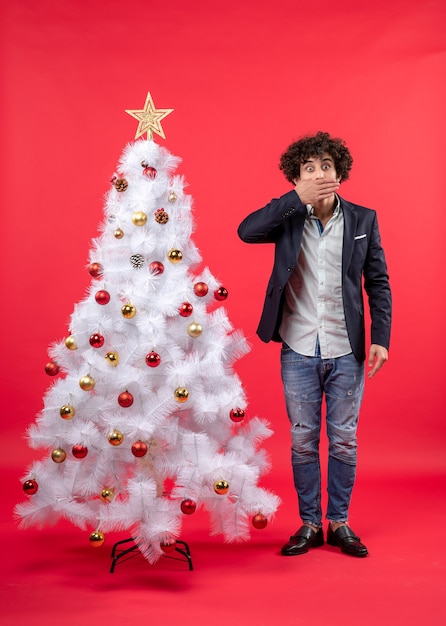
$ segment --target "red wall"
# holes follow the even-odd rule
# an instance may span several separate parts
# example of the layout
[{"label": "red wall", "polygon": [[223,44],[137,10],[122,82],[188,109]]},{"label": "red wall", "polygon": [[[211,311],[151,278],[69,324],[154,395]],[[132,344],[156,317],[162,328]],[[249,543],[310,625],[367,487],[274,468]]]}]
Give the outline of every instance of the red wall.
[{"label": "red wall", "polygon": [[341,196],[377,209],[394,292],[394,330],[389,362],[376,379],[367,382],[360,433],[362,466],[374,473],[438,471],[445,466],[444,351],[444,255],[445,25],[446,6],[442,1],[380,0],[364,5],[356,0],[301,2],[297,0],[208,2],[172,0],[166,3],[153,1],[5,0],[0,10],[2,52],[1,91],[2,181],[0,185],[2,294],[1,318],[3,459],[24,468],[32,456],[21,436],[40,408],[49,379],[43,372],[48,344],[66,335],[68,317],[90,281],[85,268],[89,244],[102,217],[103,197],[124,145],[134,137],[136,122],[123,111],[142,107],[148,89],[158,107],[176,109],[163,123],[166,148],[184,159],[180,169],[186,177],[195,206],[196,242],[207,265],[231,293],[226,305],[235,328],[241,327],[252,342],[252,353],[239,362],[238,370],[249,393],[251,413],[270,419],[277,434],[268,443],[276,468],[288,471],[288,432],[279,377],[278,346],[261,344],[255,333],[272,257],[271,248],[242,244],[235,231],[243,216],[291,188],[276,167],[282,150],[299,135],[321,129],[345,138],[355,159],[351,179],[341,189]]}]

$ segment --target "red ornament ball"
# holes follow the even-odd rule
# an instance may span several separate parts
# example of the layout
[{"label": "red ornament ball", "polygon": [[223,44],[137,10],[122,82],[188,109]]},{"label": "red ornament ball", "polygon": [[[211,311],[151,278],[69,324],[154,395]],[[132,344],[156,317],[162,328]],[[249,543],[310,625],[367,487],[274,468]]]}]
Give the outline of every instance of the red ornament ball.
[{"label": "red ornament ball", "polygon": [[230,419],[234,422],[240,422],[244,419],[245,415],[245,411],[243,409],[239,408],[234,408],[236,409],[231,409],[230,414]]},{"label": "red ornament ball", "polygon": [[160,544],[161,550],[165,553],[169,553],[174,551],[176,548],[176,541],[172,538],[167,538],[160,542]]},{"label": "red ornament ball", "polygon": [[155,179],[157,175],[157,170],[153,167],[149,166],[144,168],[143,173],[146,176],[150,179]]},{"label": "red ornament ball", "polygon": [[214,297],[217,301],[221,301],[225,300],[228,296],[228,292],[227,289],[222,286],[215,290],[214,293]]},{"label": "red ornament ball", "polygon": [[259,513],[257,513],[252,519],[252,524],[255,528],[260,530],[265,528],[267,526],[268,522],[267,518],[263,515]]},{"label": "red ornament ball", "polygon": [[190,499],[186,499],[181,502],[181,510],[184,514],[189,515],[193,514],[196,510],[197,506],[195,502]]},{"label": "red ornament ball", "polygon": [[147,448],[148,450],[147,444],[142,441],[138,441],[133,444],[131,449],[132,453],[135,457],[139,458],[144,457],[147,452]]},{"label": "red ornament ball", "polygon": [[208,292],[208,286],[205,282],[199,282],[194,285],[194,292],[197,296],[202,297],[206,296]]},{"label": "red ornament ball", "polygon": [[154,261],[149,264],[149,270],[151,274],[155,275],[159,275],[163,273],[164,271],[164,266],[162,262],[156,261]]},{"label": "red ornament ball", "polygon": [[145,359],[148,366],[154,368],[160,365],[161,359],[160,355],[157,352],[153,351],[147,354]]},{"label": "red ornament ball", "polygon": [[87,447],[80,444],[74,444],[72,448],[72,452],[73,456],[77,459],[81,459],[85,457],[88,453],[88,449]]},{"label": "red ornament ball", "polygon": [[188,302],[184,302],[180,305],[179,310],[179,314],[184,317],[188,317],[192,314],[193,310],[193,305]]},{"label": "red ornament ball", "polygon": [[130,407],[133,403],[134,400],[132,394],[127,391],[121,393],[118,397],[118,402],[121,407],[126,408]]},{"label": "red ornament ball", "polygon": [[47,375],[51,376],[55,376],[59,373],[60,369],[56,362],[50,361],[52,362],[48,362],[45,366],[45,371]]},{"label": "red ornament ball", "polygon": [[110,293],[105,290],[99,290],[95,295],[95,299],[98,304],[102,305],[106,305],[110,300]]},{"label": "red ornament ball", "polygon": [[99,348],[103,346],[104,344],[104,337],[100,334],[96,333],[92,335],[91,335],[89,339],[89,342],[91,346],[95,348]]},{"label": "red ornament ball", "polygon": [[103,267],[100,263],[94,262],[89,265],[88,270],[91,276],[95,278],[98,278],[102,276],[103,272]]},{"label": "red ornament ball", "polygon": [[34,479],[27,479],[23,484],[23,489],[26,495],[31,495],[35,494],[38,490],[38,484],[36,480]]}]

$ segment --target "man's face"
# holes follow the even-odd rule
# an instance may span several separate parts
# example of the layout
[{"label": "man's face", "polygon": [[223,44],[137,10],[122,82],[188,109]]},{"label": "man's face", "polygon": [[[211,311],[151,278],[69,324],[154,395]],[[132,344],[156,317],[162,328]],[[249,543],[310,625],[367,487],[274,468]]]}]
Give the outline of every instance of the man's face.
[{"label": "man's face", "polygon": [[325,152],[321,158],[317,157],[311,157],[300,164],[300,180],[307,180],[324,178],[328,180],[337,180],[337,176],[334,162],[329,153]]}]

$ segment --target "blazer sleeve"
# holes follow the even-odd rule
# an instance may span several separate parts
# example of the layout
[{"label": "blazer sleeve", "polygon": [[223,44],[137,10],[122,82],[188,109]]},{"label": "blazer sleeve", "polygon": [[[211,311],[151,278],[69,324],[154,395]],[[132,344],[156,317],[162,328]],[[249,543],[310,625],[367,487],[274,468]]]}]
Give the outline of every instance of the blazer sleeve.
[{"label": "blazer sleeve", "polygon": [[371,231],[370,242],[364,267],[364,287],[368,297],[371,320],[371,342],[385,347],[389,348],[390,341],[392,302],[388,271],[384,253],[381,243],[377,217],[375,213]]},{"label": "blazer sleeve", "polygon": [[246,243],[272,243],[276,242],[283,222],[289,218],[298,211],[306,210],[296,192],[293,190],[272,201],[264,207],[255,211],[249,215],[243,220],[238,229],[238,236]]}]

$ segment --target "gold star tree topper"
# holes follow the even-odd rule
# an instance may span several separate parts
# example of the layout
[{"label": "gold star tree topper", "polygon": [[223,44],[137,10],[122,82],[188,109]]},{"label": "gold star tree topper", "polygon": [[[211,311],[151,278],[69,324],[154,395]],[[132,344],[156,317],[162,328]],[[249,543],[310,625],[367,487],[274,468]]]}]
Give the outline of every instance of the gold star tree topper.
[{"label": "gold star tree topper", "polygon": [[135,136],[136,139],[147,133],[147,139],[152,140],[154,131],[163,138],[166,138],[160,121],[173,111],[173,109],[156,109],[151,95],[148,91],[144,107],[142,110],[126,110],[125,112],[137,119],[139,123]]}]

